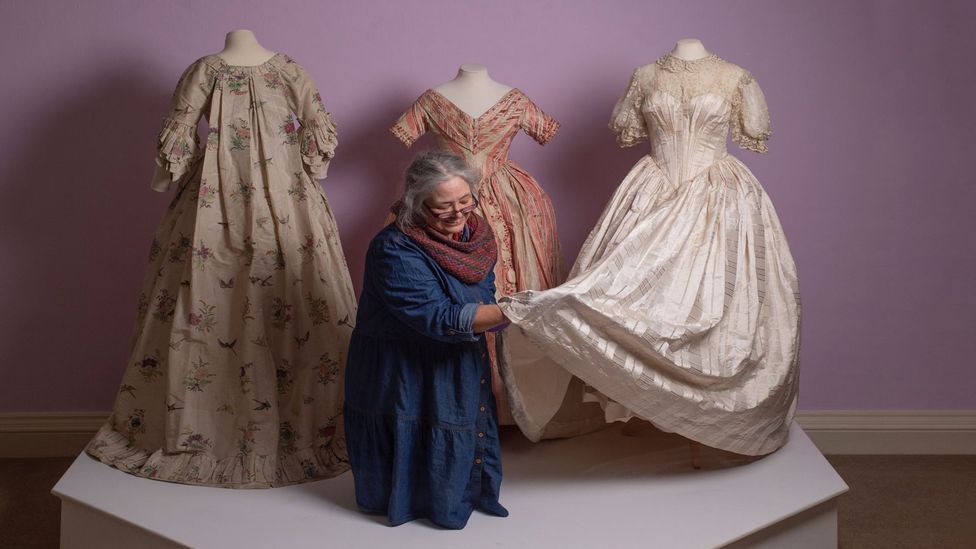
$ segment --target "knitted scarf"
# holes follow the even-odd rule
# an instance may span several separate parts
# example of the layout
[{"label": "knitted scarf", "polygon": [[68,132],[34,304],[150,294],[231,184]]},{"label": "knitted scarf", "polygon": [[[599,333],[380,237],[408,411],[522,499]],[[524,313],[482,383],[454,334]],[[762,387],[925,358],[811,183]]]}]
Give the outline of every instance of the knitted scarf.
[{"label": "knitted scarf", "polygon": [[[470,237],[465,241],[459,241],[438,233],[426,226],[420,227],[416,226],[404,227],[397,225],[400,230],[421,247],[445,270],[466,284],[473,284],[482,281],[491,270],[497,258],[497,246],[493,232],[489,224],[482,218],[473,212],[469,215],[466,226]],[[395,214],[401,203],[396,203],[391,209]]]}]

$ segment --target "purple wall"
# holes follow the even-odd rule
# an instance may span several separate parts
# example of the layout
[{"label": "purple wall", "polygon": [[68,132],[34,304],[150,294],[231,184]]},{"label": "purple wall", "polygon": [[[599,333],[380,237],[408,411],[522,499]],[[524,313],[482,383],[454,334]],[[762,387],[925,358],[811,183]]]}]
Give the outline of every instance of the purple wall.
[{"label": "purple wall", "polygon": [[0,3],[0,51],[4,51],[0,109],[0,411],[109,410],[124,367],[149,243],[169,198],[149,191],[154,138],[179,74],[196,57],[220,50],[226,30],[251,27],[266,47],[290,54],[314,75],[341,129],[339,154],[324,185],[338,218],[354,279],[359,283],[365,246],[397,191],[400,171],[411,155],[385,129],[422,90],[451,78],[461,62],[486,63],[494,79],[520,87],[564,126],[545,149],[521,135],[511,154],[549,191],[555,204],[566,255],[572,259],[608,197],[644,149],[618,150],[605,123],[632,70],[668,51],[679,37],[699,37],[714,52],[751,70],[767,93],[775,131],[767,157],[737,150],[773,197],[799,266],[804,305],[801,407],[805,409],[975,409],[976,396],[976,184],[972,169],[976,71],[976,9],[966,0],[947,2],[777,2],[525,1],[141,2],[94,0],[68,3],[13,1]]}]

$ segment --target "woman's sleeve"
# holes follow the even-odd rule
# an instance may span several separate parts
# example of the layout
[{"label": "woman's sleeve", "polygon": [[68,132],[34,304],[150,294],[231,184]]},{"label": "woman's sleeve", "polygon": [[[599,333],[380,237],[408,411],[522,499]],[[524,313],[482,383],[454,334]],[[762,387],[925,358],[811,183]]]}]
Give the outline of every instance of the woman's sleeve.
[{"label": "woman's sleeve", "polygon": [[769,112],[763,92],[751,74],[745,72],[738,85],[733,101],[732,137],[735,142],[743,148],[764,154],[768,150],[767,142],[771,134]]},{"label": "woman's sleeve", "polygon": [[468,342],[477,341],[481,335],[473,333],[474,318],[479,303],[458,304],[452,301],[427,264],[429,260],[418,252],[405,248],[390,240],[378,240],[372,244],[367,254],[366,266],[370,283],[380,300],[396,318],[413,330],[427,337],[446,342]]},{"label": "woman's sleeve", "polygon": [[337,129],[332,117],[326,109],[316,84],[303,66],[289,59],[284,69],[290,81],[290,89],[299,123],[299,140],[301,156],[307,172],[316,179],[324,179],[327,175],[328,169],[338,144]]},{"label": "woman's sleeve", "polygon": [[405,146],[410,147],[420,137],[426,133],[428,129],[425,111],[420,105],[423,95],[422,95],[403,113],[390,130]]},{"label": "woman's sleeve", "polygon": [[634,146],[647,138],[648,134],[646,125],[641,110],[641,104],[643,100],[643,94],[640,86],[638,69],[633,73],[627,88],[614,107],[609,125],[610,129],[616,134],[617,143],[622,147]]},{"label": "woman's sleeve", "polygon": [[186,69],[180,79],[173,94],[169,112],[163,121],[163,125],[157,139],[157,165],[169,172],[173,180],[177,180],[186,173],[199,151],[199,138],[197,132],[197,124],[209,102],[212,93],[216,75],[215,71],[201,59]]},{"label": "woman's sleeve", "polygon": [[526,107],[522,115],[520,122],[521,129],[541,145],[548,143],[558,130],[560,126],[559,122],[548,115],[530,100],[527,100]]}]

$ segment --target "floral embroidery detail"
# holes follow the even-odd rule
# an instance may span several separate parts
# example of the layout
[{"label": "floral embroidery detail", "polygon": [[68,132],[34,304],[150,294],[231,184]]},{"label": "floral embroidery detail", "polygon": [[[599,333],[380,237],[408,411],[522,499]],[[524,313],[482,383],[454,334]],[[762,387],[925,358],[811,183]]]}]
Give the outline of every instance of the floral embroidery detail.
[{"label": "floral embroidery detail", "polygon": [[265,262],[267,266],[272,268],[275,270],[282,270],[285,266],[285,257],[283,251],[279,249],[280,250],[270,250],[265,253]]},{"label": "floral embroidery detail", "polygon": [[283,330],[292,319],[291,314],[292,305],[286,303],[280,298],[274,298],[272,301],[272,326]]},{"label": "floral embroidery detail", "polygon": [[260,429],[254,421],[249,421],[244,427],[240,427],[237,429],[241,432],[241,436],[238,442],[238,455],[241,457],[246,457],[250,455],[253,450],[255,440],[255,433],[259,431]]},{"label": "floral embroidery detail", "polygon": [[171,146],[169,152],[170,162],[178,162],[191,153],[191,148],[188,142],[183,139],[176,139]]},{"label": "floral embroidery detail", "polygon": [[302,460],[300,463],[305,478],[309,479],[317,477],[318,475],[317,467],[315,465],[311,460]]},{"label": "floral embroidery detail", "polygon": [[162,321],[168,321],[172,319],[175,313],[175,308],[177,301],[176,296],[170,296],[167,290],[164,288],[156,298],[156,307],[153,316],[156,319]]},{"label": "floral embroidery detail", "polygon": [[316,249],[321,249],[324,243],[321,239],[317,239],[311,234],[305,234],[304,243],[300,246],[299,251],[302,257],[302,263],[305,264],[309,263],[313,260]]},{"label": "floral embroidery detail", "polygon": [[293,384],[293,376],[290,363],[286,360],[282,358],[281,365],[276,368],[276,377],[277,391],[279,395],[283,395],[289,391]]},{"label": "floral embroidery detail", "polygon": [[223,78],[226,84],[226,88],[229,89],[232,94],[240,96],[248,94],[248,78],[246,73],[242,71],[237,73],[236,74],[229,70],[224,73]]},{"label": "floral embroidery detail", "polygon": [[123,394],[127,394],[134,399],[136,397],[135,392],[137,387],[130,385],[126,384],[122,384],[119,390],[119,395]]},{"label": "floral embroidery detail", "polygon": [[150,301],[145,293],[140,293],[137,308],[137,323],[141,323],[144,319],[148,311]]},{"label": "floral embroidery detail", "polygon": [[196,433],[191,429],[188,428],[183,430],[181,434],[185,435],[186,437],[180,444],[181,447],[191,452],[198,452],[207,450],[212,448],[213,444],[211,440],[204,437],[202,433]]},{"label": "floral embroidery detail", "polygon": [[253,363],[244,363],[239,372],[239,378],[243,395],[244,394],[248,394],[250,391],[249,385],[252,383],[252,380],[248,374],[249,369],[253,366]]},{"label": "floral embroidery detail", "polygon": [[288,194],[294,197],[299,202],[305,201],[307,198],[307,190],[301,173],[295,173],[296,180],[292,182],[291,186],[288,191]]},{"label": "floral embroidery detail", "polygon": [[210,373],[207,369],[208,363],[203,360],[201,355],[193,364],[193,367],[183,379],[183,386],[189,391],[202,392],[205,386],[213,382],[210,378],[215,377],[215,374]]},{"label": "floral embroidery detail", "polygon": [[244,260],[244,264],[247,266],[251,266],[253,262],[254,252],[255,251],[253,239],[249,236],[245,236],[242,243],[243,249],[242,253]]},{"label": "floral embroidery detail", "polygon": [[276,71],[270,71],[262,75],[264,79],[266,86],[270,89],[277,89],[284,86],[284,84],[279,73]]},{"label": "floral embroidery detail", "polygon": [[217,408],[216,411],[219,412],[224,412],[228,413],[232,415],[234,414],[234,410],[232,406],[229,404],[223,404]]},{"label": "floral embroidery detail", "polygon": [[190,250],[192,244],[190,239],[181,233],[178,241],[171,244],[168,256],[168,262],[175,263],[184,261],[186,253]]},{"label": "floral embroidery detail", "polygon": [[316,106],[318,113],[327,113],[325,108],[324,103],[319,92],[316,92],[313,96],[313,101]]},{"label": "floral embroidery detail", "polygon": [[134,409],[127,419],[125,425],[126,431],[130,438],[135,434],[141,434],[146,432],[145,423],[145,409]]},{"label": "floral embroidery detail", "polygon": [[200,208],[210,208],[213,204],[216,194],[216,189],[206,184],[206,180],[202,180],[198,193],[198,203]]},{"label": "floral embroidery detail", "polygon": [[149,257],[149,262],[152,263],[159,256],[162,251],[162,247],[156,238],[154,237],[152,241],[150,246]]},{"label": "floral embroidery detail", "polygon": [[285,136],[284,144],[291,145],[295,145],[299,141],[298,130],[298,126],[297,121],[293,115],[294,114],[289,113],[280,128],[280,132]]},{"label": "floral embroidery detail", "polygon": [[212,250],[206,246],[202,239],[199,247],[193,249],[193,261],[195,267],[201,270],[205,270],[207,262],[212,256]]},{"label": "floral embroidery detail", "polygon": [[159,355],[159,351],[157,349],[153,354],[144,356],[142,359],[136,362],[136,366],[143,379],[147,382],[151,382],[162,376],[162,362]]},{"label": "floral embroidery detail", "polygon": [[318,382],[324,385],[333,382],[338,378],[339,372],[339,361],[331,358],[328,351],[320,356],[320,362],[317,368],[318,374]]},{"label": "floral embroidery detail", "polygon": [[335,435],[336,429],[335,425],[329,425],[318,429],[318,438],[329,439]]},{"label": "floral embroidery detail", "polygon": [[207,333],[211,332],[216,324],[215,311],[216,305],[208,305],[205,301],[200,300],[201,305],[196,312],[189,313],[188,318],[188,323],[198,331]]},{"label": "floral embroidery detail", "polygon": [[255,320],[255,316],[251,314],[252,312],[252,303],[249,296],[245,296],[243,304],[243,308],[241,316],[242,320],[245,325],[251,320]]},{"label": "floral embroidery detail", "polygon": [[292,453],[296,451],[295,443],[301,439],[301,435],[296,433],[290,423],[286,421],[279,424],[279,446],[285,453]]},{"label": "floral embroidery detail", "polygon": [[251,138],[251,129],[248,122],[242,118],[238,118],[235,122],[230,123],[228,126],[232,131],[230,136],[231,150],[246,150],[249,146]]},{"label": "floral embroidery detail", "polygon": [[301,141],[301,149],[304,156],[314,156],[318,154],[319,150],[318,145],[313,132],[304,132]]},{"label": "floral embroidery detail", "polygon": [[218,149],[219,141],[219,127],[209,127],[207,138],[207,149],[211,151],[215,151]]},{"label": "floral embroidery detail", "polygon": [[140,475],[144,476],[148,478],[156,478],[158,475],[160,467],[158,463],[146,463],[140,470]]},{"label": "floral embroidery detail", "polygon": [[309,293],[306,297],[306,301],[308,308],[308,314],[312,321],[313,325],[319,325],[330,321],[330,316],[326,300],[323,298],[318,298]]},{"label": "floral embroidery detail", "polygon": [[249,204],[253,195],[254,186],[242,179],[238,181],[236,188],[230,195],[232,200],[236,203],[240,203]]}]

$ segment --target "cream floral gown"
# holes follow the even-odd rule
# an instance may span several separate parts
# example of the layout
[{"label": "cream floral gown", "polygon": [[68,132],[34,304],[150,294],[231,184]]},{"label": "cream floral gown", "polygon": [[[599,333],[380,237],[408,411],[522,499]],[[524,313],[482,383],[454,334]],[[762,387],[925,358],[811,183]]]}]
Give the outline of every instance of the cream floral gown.
[{"label": "cream floral gown", "polygon": [[[334,476],[348,469],[341,417],[344,365],[355,312],[355,298],[331,209],[316,178],[323,178],[336,145],[335,127],[305,69],[281,53],[260,66],[231,67],[216,56],[204,57],[189,67],[178,84],[158,144],[158,164],[172,173],[177,192],[149,249],[149,267],[139,304],[132,352],[111,417],[86,448],[90,455],[134,475],[175,482],[237,488],[278,486]],[[198,143],[197,124],[203,115],[210,124],[206,143]]]},{"label": "cream floral gown", "polygon": [[[743,454],[764,455],[785,444],[797,398],[800,303],[796,270],[785,236],[770,199],[748,168],[725,149],[729,133],[740,147],[766,153],[770,122],[763,93],[749,72],[714,55],[688,62],[669,55],[636,70],[609,123],[621,146],[631,146],[649,138],[652,150],[627,174],[583,246],[567,283],[547,291],[519,293],[498,302],[517,328],[508,329],[505,339],[516,376],[524,370],[523,393],[512,407],[523,431],[540,437],[561,402],[572,373],[591,388],[586,399],[601,403],[608,421],[637,416],[709,446]],[[536,355],[516,352],[523,335],[537,345]]]}]

